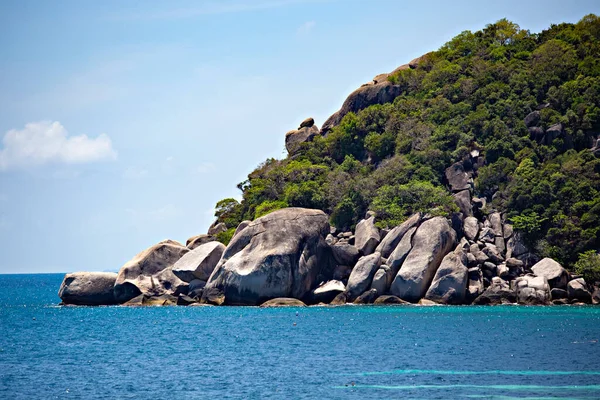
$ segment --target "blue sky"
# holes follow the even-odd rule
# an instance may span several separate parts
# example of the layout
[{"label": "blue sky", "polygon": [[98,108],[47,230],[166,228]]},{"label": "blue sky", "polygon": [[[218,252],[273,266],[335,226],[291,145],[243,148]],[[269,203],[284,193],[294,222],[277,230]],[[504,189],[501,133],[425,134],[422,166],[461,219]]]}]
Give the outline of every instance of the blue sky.
[{"label": "blue sky", "polygon": [[575,22],[588,13],[600,13],[600,3],[593,1],[508,1],[502,2],[359,0],[136,1],[44,1],[8,0],[0,3],[0,242],[0,273],[64,272],[79,270],[115,270],[139,252],[166,237],[180,241],[205,231],[213,219],[213,205],[224,197],[240,197],[236,187],[257,164],[269,157],[284,158],[284,134],[311,115],[319,127],[352,90],[381,72],[386,72],[440,46],[463,30],[476,30],[505,17],[536,33],[554,23]]}]

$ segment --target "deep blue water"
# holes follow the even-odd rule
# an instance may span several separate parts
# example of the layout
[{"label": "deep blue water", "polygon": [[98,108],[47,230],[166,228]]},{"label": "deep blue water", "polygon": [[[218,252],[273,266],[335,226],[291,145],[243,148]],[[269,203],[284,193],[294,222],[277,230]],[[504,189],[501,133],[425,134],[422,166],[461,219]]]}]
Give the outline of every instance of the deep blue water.
[{"label": "deep blue water", "polygon": [[195,399],[199,398],[356,399],[514,399],[600,399],[600,307],[450,307],[360,306],[271,309],[228,307],[173,307],[151,308],[99,307],[59,307],[57,293],[63,275],[0,275],[0,399]]}]

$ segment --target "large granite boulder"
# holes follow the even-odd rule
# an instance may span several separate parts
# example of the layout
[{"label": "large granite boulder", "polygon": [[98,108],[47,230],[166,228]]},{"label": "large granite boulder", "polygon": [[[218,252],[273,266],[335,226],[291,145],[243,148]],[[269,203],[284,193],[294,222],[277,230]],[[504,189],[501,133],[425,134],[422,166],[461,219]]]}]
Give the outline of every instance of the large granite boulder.
[{"label": "large granite boulder", "polygon": [[339,124],[344,116],[350,112],[355,113],[372,105],[377,104],[383,104],[391,102],[397,97],[402,94],[402,87],[398,85],[393,84],[386,79],[382,79],[376,83],[364,85],[352,92],[344,102],[340,110],[333,114],[326,120],[321,129],[321,134],[326,136],[333,127]]},{"label": "large granite boulder", "polygon": [[402,305],[408,305],[412,304],[401,299],[396,296],[390,295],[380,295],[373,303],[373,304],[380,305],[387,305],[391,304]]},{"label": "large granite boulder", "polygon": [[473,215],[471,200],[471,194],[469,189],[466,189],[453,194],[454,202],[458,207],[462,214],[462,217],[469,217]]},{"label": "large granite boulder", "polygon": [[227,231],[227,226],[222,222],[218,223],[218,221],[215,221],[209,228],[207,234],[210,236],[214,236]]},{"label": "large granite boulder", "polygon": [[416,213],[408,219],[398,226],[395,227],[390,231],[385,236],[377,247],[376,251],[381,253],[382,258],[388,258],[392,253],[406,233],[412,228],[416,226],[420,223],[422,219],[422,215],[420,213]]},{"label": "large granite boulder", "polygon": [[376,289],[370,289],[363,293],[359,296],[352,302],[355,304],[372,304],[379,296]]},{"label": "large granite boulder", "polygon": [[424,296],[443,258],[453,248],[456,238],[456,234],[444,217],[435,217],[422,223],[416,231],[412,239],[412,248],[403,263],[391,286],[390,293],[407,301],[416,302]]},{"label": "large granite boulder", "polygon": [[75,272],[66,274],[60,287],[58,294],[64,304],[83,305],[108,305],[117,304],[114,294],[113,288],[117,277],[117,273],[103,272]]},{"label": "large granite boulder", "polygon": [[392,269],[386,265],[382,265],[376,272],[373,278],[371,285],[371,289],[376,289],[379,294],[387,293],[392,282],[394,277],[392,274]]},{"label": "large granite boulder", "polygon": [[456,305],[465,303],[466,291],[469,279],[468,267],[466,267],[467,259],[466,254],[462,251],[458,250],[447,254],[442,261],[424,298],[443,304],[452,304]]},{"label": "large granite boulder", "polygon": [[466,190],[471,188],[471,174],[466,172],[462,163],[457,162],[452,165],[445,170],[445,177],[452,192],[456,193],[461,191]]},{"label": "large granite boulder", "polygon": [[397,274],[409,253],[412,248],[412,240],[417,229],[416,226],[409,229],[402,238],[392,253],[387,260],[387,264],[391,269],[393,277],[392,279],[396,277]]},{"label": "large granite boulder", "polygon": [[532,126],[536,126],[540,123],[541,116],[540,112],[536,110],[530,113],[525,117],[524,121],[527,128],[534,127]]},{"label": "large granite boulder", "polygon": [[331,252],[324,239],[330,230],[327,214],[321,211],[301,208],[285,208],[273,212],[255,220],[233,238],[225,250],[220,261],[207,282],[204,293],[222,291],[225,304],[246,305],[256,305],[273,298],[284,297],[303,299],[314,287],[322,266],[330,265]]},{"label": "large granite boulder", "polygon": [[173,266],[172,270],[175,275],[185,282],[190,282],[195,279],[207,281],[220,259],[226,247],[220,242],[214,241],[202,245],[189,252],[179,259]]},{"label": "large granite boulder", "polygon": [[334,259],[338,265],[354,266],[360,257],[360,252],[355,246],[347,244],[334,244],[331,248]]},{"label": "large granite boulder", "polygon": [[277,298],[271,299],[266,301],[259,306],[264,308],[275,307],[304,307],[307,305],[300,300],[293,298]]},{"label": "large granite boulder", "polygon": [[555,288],[566,289],[569,279],[569,274],[559,263],[554,260],[550,258],[544,258],[533,266],[531,269],[535,275],[542,276],[546,278],[551,288]]},{"label": "large granite boulder", "polygon": [[302,143],[309,142],[313,140],[315,136],[319,135],[320,132],[317,126],[315,126],[313,120],[313,125],[309,126],[302,126],[297,130],[293,130],[286,133],[285,140],[285,145],[287,150],[289,154],[293,154],[297,152],[300,147]]},{"label": "large granite boulder", "polygon": [[527,276],[518,277],[511,283],[516,293],[518,303],[529,305],[546,305],[550,303],[551,299],[550,286],[547,280],[544,276],[526,275]]},{"label": "large granite boulder", "polygon": [[362,220],[357,224],[355,232],[355,247],[364,255],[368,255],[373,253],[378,245],[380,241],[380,236],[379,229],[375,226],[374,222],[375,220],[373,216],[369,217],[369,218]]},{"label": "large granite boulder", "polygon": [[353,301],[370,287],[374,276],[381,264],[381,254],[376,252],[367,256],[361,257],[352,271],[347,283],[346,290],[348,293],[348,301]]},{"label": "large granite boulder", "polygon": [[187,284],[178,278],[171,270],[172,266],[184,255],[191,250],[174,241],[163,241],[145,250],[137,255],[120,269],[114,287],[115,298],[121,304],[141,294],[149,296],[159,296],[164,294],[176,296],[187,291]]},{"label": "large granite boulder", "polygon": [[569,299],[585,303],[592,303],[592,296],[588,289],[584,278],[578,278],[570,281],[567,286],[567,290]]},{"label": "large granite boulder", "polygon": [[479,223],[477,219],[477,218],[470,216],[463,221],[463,230],[465,237],[469,240],[473,241],[476,239],[479,232]]}]

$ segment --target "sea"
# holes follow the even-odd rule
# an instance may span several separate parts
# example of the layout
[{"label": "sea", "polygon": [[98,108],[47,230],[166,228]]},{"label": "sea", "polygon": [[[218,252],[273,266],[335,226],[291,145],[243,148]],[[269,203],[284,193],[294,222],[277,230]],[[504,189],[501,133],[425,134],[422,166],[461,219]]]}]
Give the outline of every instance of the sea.
[{"label": "sea", "polygon": [[0,399],[528,399],[600,399],[600,307],[580,306],[528,307],[524,306],[475,307],[471,306],[354,306],[287,308],[228,307],[63,307],[57,295],[63,274],[34,274],[30,275],[0,275]]}]

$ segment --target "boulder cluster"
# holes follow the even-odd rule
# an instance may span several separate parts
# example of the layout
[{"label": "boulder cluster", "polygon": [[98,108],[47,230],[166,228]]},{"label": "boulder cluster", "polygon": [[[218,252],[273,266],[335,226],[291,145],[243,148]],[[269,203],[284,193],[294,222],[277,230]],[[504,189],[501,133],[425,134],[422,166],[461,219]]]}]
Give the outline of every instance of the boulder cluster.
[{"label": "boulder cluster", "polygon": [[588,303],[600,302],[600,289],[588,287],[583,278],[571,275],[557,262],[548,258],[537,260],[498,212],[485,213],[480,199],[473,199],[473,215],[450,219],[418,213],[392,229],[378,229],[375,214],[369,213],[356,227],[355,232],[342,232],[330,226],[327,215],[320,210],[289,208],[278,210],[253,221],[243,221],[227,247],[208,235],[200,235],[189,239],[186,246],[171,240],[165,240],[141,252],[123,266],[118,273],[94,272],[77,272],[66,275],[59,291],[63,304],[147,306],[162,305],[251,305],[276,306],[363,304],[496,304],[517,303],[530,305]]}]

